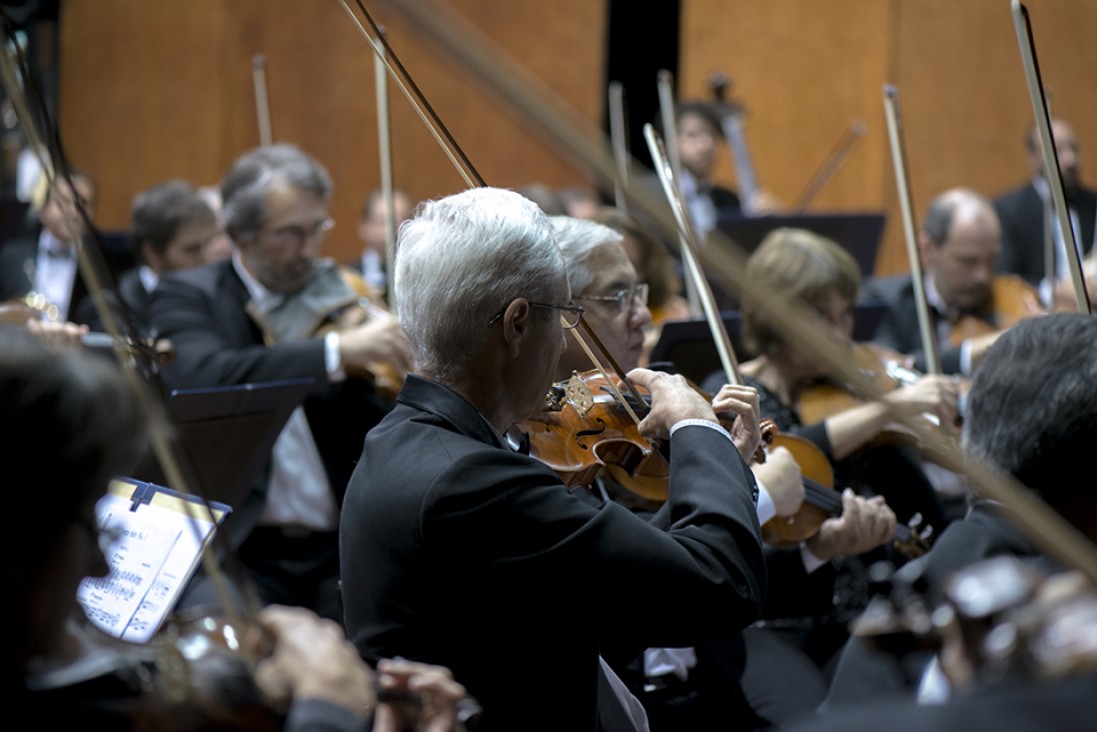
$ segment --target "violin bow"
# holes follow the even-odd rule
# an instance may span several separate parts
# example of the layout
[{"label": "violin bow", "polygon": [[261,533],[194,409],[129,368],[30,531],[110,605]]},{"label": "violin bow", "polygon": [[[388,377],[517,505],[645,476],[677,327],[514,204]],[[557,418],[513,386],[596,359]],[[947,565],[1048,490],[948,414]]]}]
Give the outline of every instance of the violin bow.
[{"label": "violin bow", "polygon": [[266,64],[266,57],[261,54],[254,54],[252,61],[252,69],[259,137],[261,146],[269,146],[273,143],[271,117],[270,113],[268,92],[265,72]]},{"label": "violin bow", "polygon": [[[1037,129],[1039,134],[1044,162],[1045,177],[1050,188],[1056,214],[1059,231],[1063,240],[1066,257],[1072,280],[1077,305],[1079,313],[1092,313],[1077,244],[1077,237],[1068,209],[1057,151],[1050,127],[1050,115],[1037,60],[1028,8],[1018,0],[1012,0],[1011,9]],[[1054,270],[1048,269],[1046,276],[1054,285]]]},{"label": "violin bow", "polygon": [[[387,0],[387,4],[439,48],[445,51],[469,75],[489,89],[502,104],[566,154],[577,165],[585,166],[597,174],[601,183],[612,184],[615,166],[610,147],[599,129],[559,100],[559,95],[499,49],[495,43],[448,6],[433,0]],[[1097,582],[1097,547],[1009,474],[966,453],[953,441],[947,441],[907,410],[898,410],[885,403],[891,414],[908,426],[936,453],[935,459],[946,467],[968,475],[978,492],[1009,507],[1018,526],[1048,553]],[[853,364],[847,352],[813,325],[812,311],[764,282],[752,282],[745,274],[746,256],[734,242],[717,231],[713,233],[716,246],[707,246],[701,256],[711,272],[759,310],[787,342],[796,343],[835,376],[847,381],[860,393],[879,400],[883,393]],[[672,239],[678,227],[656,193],[634,184],[635,174],[625,187],[631,206],[647,215],[665,236]],[[633,159],[634,172],[644,168]]]},{"label": "violin bow", "polygon": [[913,203],[911,198],[901,116],[898,107],[898,89],[893,85],[885,84],[883,97],[889,135],[889,139],[903,224],[903,229],[912,278],[916,310],[921,338],[926,359],[927,374],[939,375],[942,371],[939,349],[933,323],[930,316],[925,288],[925,282],[918,248]]},{"label": "violin bow", "polygon": [[[395,247],[396,231],[391,135],[387,70],[384,60],[385,51],[383,47],[375,56],[375,93],[377,112],[379,161],[385,235],[386,261],[391,274],[396,255]],[[385,298],[391,303],[395,302],[394,277],[387,277],[385,283]],[[385,30],[378,28],[382,36]]]},{"label": "violin bow", "polygon": [[819,194],[834,177],[866,133],[867,129],[865,123],[857,119],[843,134],[831,152],[817,171],[809,180],[794,207],[794,213],[803,213]]},{"label": "violin bow", "polygon": [[[186,476],[194,474],[172,447],[172,432],[163,411],[159,409],[149,384],[138,371],[134,359],[127,356],[122,345],[126,340],[115,314],[104,296],[107,269],[98,250],[77,239],[74,243],[80,275],[84,277],[95,309],[111,339],[124,376],[144,415],[152,448],[173,488],[187,495],[196,495],[189,487],[193,484]],[[57,131],[42,100],[35,76],[31,73],[16,43],[5,43],[0,50],[0,82],[12,104],[30,147],[37,157],[51,191],[60,179],[72,186],[71,172]],[[231,622],[239,621],[223,573],[213,553],[208,550],[202,552],[201,561]],[[218,524],[210,506],[199,496],[200,503],[183,501],[193,529],[198,532],[197,520]],[[83,203],[77,196],[76,205],[86,227],[96,240],[100,239]],[[132,314],[121,299],[120,308],[132,327]],[[5,18],[4,39],[10,35],[10,27]],[[253,618],[258,608],[249,606],[245,608]],[[40,118],[33,115],[29,101],[33,101]],[[39,126],[50,132],[48,138],[40,132]],[[246,603],[255,599],[244,593]],[[218,530],[214,539],[224,540]],[[20,77],[25,82],[25,89],[19,82]]]},{"label": "violin bow", "polygon": [[[418,114],[447,157],[462,176],[469,187],[482,187],[487,185],[425,97],[387,41],[378,25],[360,0],[356,0],[357,6],[362,13],[376,38],[362,24],[345,0],[339,0],[373,50],[376,57]],[[635,386],[623,371],[589,323],[581,318],[580,325],[606,359],[637,404],[644,404],[642,397]],[[571,330],[573,336],[591,359],[594,365],[606,379],[609,388],[637,424],[640,419],[609,376],[605,368],[576,328]],[[561,315],[561,323],[566,322]]]},{"label": "violin bow", "polygon": [[[677,135],[677,124],[673,91],[673,76],[668,70],[661,70],[657,75],[657,88],[661,120],[667,142],[666,153],[669,168],[671,172],[678,198],[682,198],[681,188],[677,182],[682,180]],[[685,280],[686,297],[691,317],[701,317],[703,310],[702,297],[692,276],[687,273]],[[687,216],[685,229],[679,227],[678,237],[680,254],[688,248],[683,231],[694,232],[691,220]]]},{"label": "violin bow", "polygon": [[622,212],[628,212],[623,187],[628,177],[628,148],[626,130],[624,94],[624,88],[622,83],[618,81],[611,81],[608,86],[608,109],[611,138],[617,170],[617,176],[614,181],[615,201],[616,208]]},{"label": "violin bow", "polygon": [[686,215],[685,206],[664,145],[651,125],[644,125],[644,134],[658,176],[677,223],[680,239],[683,245],[682,254],[689,276],[701,298],[705,316],[718,352],[727,382],[734,385],[742,385],[742,379],[739,373],[738,362],[711,289],[698,263],[699,246],[696,241],[696,235]]}]

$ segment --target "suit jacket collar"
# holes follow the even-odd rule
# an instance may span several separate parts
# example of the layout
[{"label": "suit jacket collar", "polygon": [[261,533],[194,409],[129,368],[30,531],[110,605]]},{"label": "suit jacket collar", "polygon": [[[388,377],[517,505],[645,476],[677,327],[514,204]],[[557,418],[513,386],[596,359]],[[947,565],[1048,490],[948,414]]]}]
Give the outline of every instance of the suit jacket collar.
[{"label": "suit jacket collar", "polygon": [[503,439],[478,410],[460,395],[440,383],[412,374],[407,377],[404,387],[397,398],[398,403],[405,404],[438,417],[454,427],[460,433],[487,444],[504,447]]}]

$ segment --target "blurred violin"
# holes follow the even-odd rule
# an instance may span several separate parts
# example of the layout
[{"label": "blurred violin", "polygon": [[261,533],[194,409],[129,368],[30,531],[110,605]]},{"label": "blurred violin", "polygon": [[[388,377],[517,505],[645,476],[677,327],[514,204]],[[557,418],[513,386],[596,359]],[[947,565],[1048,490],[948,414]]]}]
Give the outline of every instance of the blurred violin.
[{"label": "blurred violin", "polygon": [[287,706],[280,700],[269,700],[258,687],[252,672],[252,656],[270,653],[270,640],[261,631],[245,631],[207,614],[176,615],[149,643],[134,643],[110,636],[79,613],[67,623],[68,639],[72,652],[64,664],[29,675],[26,680],[28,689],[45,702],[49,701],[60,710],[44,709],[44,715],[76,718],[117,728],[168,730],[281,730]]},{"label": "blurred violin", "polygon": [[[910,368],[911,358],[880,345],[871,343],[854,343],[851,348],[851,358],[860,372],[872,381],[881,392],[886,392],[917,381],[922,376]],[[796,404],[796,409],[805,425],[816,424],[835,414],[863,404],[864,400],[854,394],[849,387],[832,381],[819,381],[802,390]]]},{"label": "blurred violin", "polygon": [[[762,426],[763,442],[769,447],[783,447],[789,450],[802,472],[805,491],[805,498],[796,514],[786,517],[774,517],[762,526],[762,537],[767,544],[780,548],[794,547],[815,535],[825,520],[842,514],[843,506],[841,494],[834,487],[833,468],[827,456],[813,443],[796,435],[780,433],[772,420],[765,419]],[[920,534],[913,525],[896,524],[894,547],[909,557],[918,557],[928,551],[929,526]]]},{"label": "blurred violin", "polygon": [[966,314],[949,323],[949,339],[952,346],[959,346],[966,340],[986,335],[1009,328],[1025,318],[1047,313],[1040,303],[1039,295],[1036,289],[1021,277],[1010,274],[1002,274],[995,277],[992,283],[991,295],[986,310],[990,318],[986,319],[973,314]]}]

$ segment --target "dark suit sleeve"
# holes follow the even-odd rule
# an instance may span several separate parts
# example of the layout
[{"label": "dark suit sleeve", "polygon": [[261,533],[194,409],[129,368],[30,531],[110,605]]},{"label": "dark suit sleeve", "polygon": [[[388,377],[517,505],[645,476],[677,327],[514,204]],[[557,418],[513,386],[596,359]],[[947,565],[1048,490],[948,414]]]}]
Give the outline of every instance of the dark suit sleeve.
[{"label": "dark suit sleeve", "polygon": [[311,376],[320,384],[328,384],[322,340],[280,343],[269,347],[264,345],[238,298],[235,302],[223,286],[201,287],[189,280],[168,276],[159,283],[154,293],[151,309],[151,322],[161,337],[169,339],[175,347],[177,356],[174,364],[163,371],[165,380],[172,388],[240,384]]},{"label": "dark suit sleeve", "polygon": [[558,478],[545,465],[532,472],[529,459],[493,449],[493,466],[485,471],[481,454],[457,463],[439,479],[439,495],[475,475],[480,487],[439,499],[422,525],[435,527],[436,535],[424,535],[424,542],[441,547],[468,546],[475,538],[468,525],[473,512],[490,539],[482,554],[475,550],[465,567],[488,561],[504,572],[521,571],[514,584],[528,583],[525,577],[536,576],[546,604],[559,602],[562,595],[576,600],[575,612],[597,609],[588,619],[603,640],[672,647],[696,644],[704,637],[719,637],[751,623],[759,614],[766,590],[765,567],[752,493],[753,477],[728,438],[706,427],[692,426],[677,430],[672,440],[669,498],[657,519],[649,523],[611,501],[596,507],[563,491]]}]

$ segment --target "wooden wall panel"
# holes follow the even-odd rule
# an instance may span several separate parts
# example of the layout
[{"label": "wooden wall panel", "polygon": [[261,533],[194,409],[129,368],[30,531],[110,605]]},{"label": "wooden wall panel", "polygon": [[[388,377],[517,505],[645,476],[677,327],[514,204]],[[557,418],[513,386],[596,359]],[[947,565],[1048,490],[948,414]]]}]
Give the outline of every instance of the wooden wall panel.
[{"label": "wooden wall panel", "polygon": [[[357,256],[355,225],[363,196],[379,182],[373,56],[339,2],[280,0],[201,0],[171,4],[124,0],[66,3],[62,19],[60,126],[73,162],[92,171],[101,184],[100,225],[111,230],[125,228],[133,194],[168,177],[185,177],[199,184],[216,183],[236,156],[259,143],[250,63],[255,53],[265,54],[274,139],[298,144],[329,167],[336,185],[332,213],[338,224],[328,241],[328,253],[345,260]],[[387,38],[448,127],[490,185],[513,186],[539,180],[555,186],[584,182],[584,177],[529,134],[431,52],[413,32],[385,13],[383,5],[371,3],[370,11],[389,34]],[[454,0],[452,5],[593,121],[601,118],[606,3],[586,0],[560,0],[548,11],[543,3],[496,0]],[[417,198],[434,197],[465,187],[406,101],[390,86],[395,181]]]},{"label": "wooden wall panel", "polygon": [[[992,195],[1026,179],[1021,139],[1032,118],[1007,0],[831,0],[824,4],[790,0],[683,0],[682,58],[679,79],[683,95],[705,95],[707,73],[720,68],[735,79],[735,92],[750,109],[747,131],[760,183],[789,205],[843,130],[853,119],[865,120],[869,134],[815,205],[816,210],[886,209],[889,221],[877,265],[878,273],[908,270],[880,95],[885,81],[899,85],[914,198],[919,219],[933,194],[952,186],[967,185]],[[1090,78],[1097,65],[1097,47],[1089,38],[1097,24],[1097,5],[1087,0],[1033,0],[1029,1],[1044,78],[1054,92],[1056,111],[1074,122],[1082,150],[1097,150],[1097,98]],[[724,162],[720,179],[733,184],[730,164]]]}]

